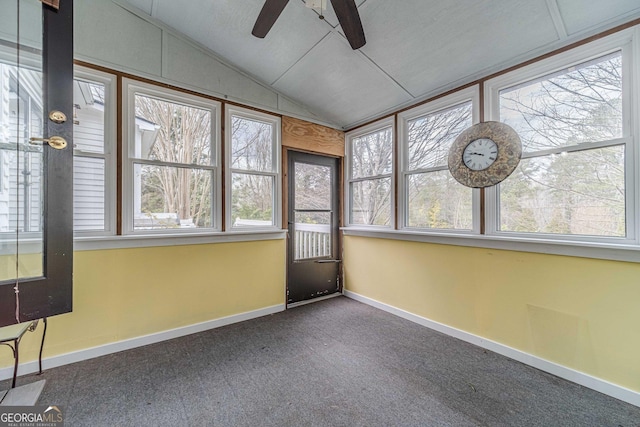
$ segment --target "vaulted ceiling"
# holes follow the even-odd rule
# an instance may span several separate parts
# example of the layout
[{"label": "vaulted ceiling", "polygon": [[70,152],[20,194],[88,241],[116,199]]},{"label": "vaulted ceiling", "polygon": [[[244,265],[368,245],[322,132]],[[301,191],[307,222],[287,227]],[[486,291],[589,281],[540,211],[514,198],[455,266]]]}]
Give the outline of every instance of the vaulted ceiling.
[{"label": "vaulted ceiling", "polygon": [[303,105],[324,121],[346,129],[511,66],[626,22],[640,18],[640,1],[633,0],[356,0],[367,40],[363,48],[353,52],[344,36],[330,5],[322,21],[314,10],[306,7],[303,0],[291,0],[265,39],[252,37],[251,32],[264,0],[125,0],[138,9],[208,48],[225,60],[260,81]]}]

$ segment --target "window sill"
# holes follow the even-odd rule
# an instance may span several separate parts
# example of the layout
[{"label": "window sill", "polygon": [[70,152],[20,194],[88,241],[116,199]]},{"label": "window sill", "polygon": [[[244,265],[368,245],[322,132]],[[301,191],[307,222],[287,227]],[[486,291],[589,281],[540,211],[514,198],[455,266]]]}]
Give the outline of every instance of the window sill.
[{"label": "window sill", "polygon": [[476,235],[441,233],[422,233],[400,230],[384,230],[359,227],[345,227],[340,229],[345,236],[367,237],[429,243],[504,250],[570,256],[640,263],[640,246],[594,243],[526,238],[519,237]]},{"label": "window sill", "polygon": [[198,234],[193,233],[181,235],[171,234],[137,235],[102,236],[86,236],[74,238],[74,251],[104,250],[109,249],[136,248],[166,246],[189,245],[220,243],[271,240],[280,240],[286,237],[287,230],[275,229],[277,230],[254,230],[226,232],[218,232]]}]

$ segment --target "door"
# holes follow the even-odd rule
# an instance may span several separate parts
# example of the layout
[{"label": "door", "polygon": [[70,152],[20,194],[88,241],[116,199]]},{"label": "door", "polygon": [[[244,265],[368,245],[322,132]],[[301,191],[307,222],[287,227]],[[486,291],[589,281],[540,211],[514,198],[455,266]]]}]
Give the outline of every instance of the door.
[{"label": "door", "polygon": [[340,288],[339,276],[340,270],[339,221],[339,159],[325,156],[288,151],[288,228],[289,234],[288,243],[287,302],[291,304],[339,292]]},{"label": "door", "polygon": [[72,222],[73,210],[72,200],[73,46],[73,0],[48,1],[28,0],[0,0],[0,326],[17,323],[71,311],[71,294],[73,246]]}]

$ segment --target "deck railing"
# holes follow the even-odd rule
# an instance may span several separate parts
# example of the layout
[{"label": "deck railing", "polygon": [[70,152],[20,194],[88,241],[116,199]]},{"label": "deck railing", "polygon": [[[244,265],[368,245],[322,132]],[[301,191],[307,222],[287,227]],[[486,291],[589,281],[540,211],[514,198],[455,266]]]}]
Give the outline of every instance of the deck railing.
[{"label": "deck railing", "polygon": [[303,259],[331,256],[332,254],[331,229],[330,225],[316,224],[308,224],[296,223],[294,228],[295,232],[294,241],[294,259],[298,260]]}]

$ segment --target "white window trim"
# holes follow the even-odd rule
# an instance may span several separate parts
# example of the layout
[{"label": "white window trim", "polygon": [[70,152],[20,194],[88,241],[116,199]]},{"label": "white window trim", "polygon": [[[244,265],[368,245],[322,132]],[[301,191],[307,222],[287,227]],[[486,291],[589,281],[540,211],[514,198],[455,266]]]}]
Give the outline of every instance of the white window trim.
[{"label": "white window trim", "polygon": [[[122,159],[122,178],[123,182],[122,199],[122,229],[123,235],[171,235],[180,236],[221,231],[221,194],[222,190],[221,177],[221,125],[221,103],[219,102],[150,84],[130,79],[124,78],[122,84],[122,128],[123,136]],[[134,130],[130,114],[135,112],[135,94],[147,95],[196,107],[210,110],[212,114],[211,123],[211,153],[213,161],[210,167],[214,168],[214,178],[215,182],[212,186],[212,210],[213,222],[212,227],[147,230],[134,230],[133,223],[133,171],[135,163],[154,163],[130,157],[132,143],[135,138],[133,134]],[[197,168],[203,165],[193,165]]]},{"label": "white window trim", "polygon": [[[226,166],[225,175],[226,188],[225,195],[225,219],[227,232],[240,233],[282,230],[282,190],[281,167],[281,117],[259,112],[254,110],[225,104],[225,162]],[[232,211],[232,172],[269,176],[273,177],[274,183],[272,216],[273,224],[268,226],[233,227]],[[232,169],[231,148],[232,141],[231,120],[232,116],[240,117],[270,124],[273,130],[272,139],[272,172],[264,172],[241,169]]]},{"label": "white window trim", "polygon": [[74,78],[84,79],[103,84],[105,88],[104,133],[104,154],[99,154],[81,151],[74,148],[74,156],[88,157],[104,159],[105,163],[105,198],[104,202],[105,212],[105,230],[98,230],[74,231],[74,237],[103,236],[115,235],[116,229],[116,217],[117,195],[116,189],[117,161],[116,133],[117,107],[117,80],[115,75],[79,66],[74,66]]},{"label": "white window trim", "polygon": [[609,260],[640,263],[640,246],[632,245],[598,244],[586,242],[579,242],[556,240],[549,240],[534,238],[525,239],[507,236],[480,235],[474,236],[470,235],[437,233],[420,233],[397,230],[373,230],[360,227],[341,228],[345,236],[365,237],[446,245],[526,252]]},{"label": "white window trim", "polygon": [[407,223],[408,211],[408,203],[406,191],[406,182],[407,176],[415,173],[407,171],[409,163],[408,140],[408,128],[407,123],[412,120],[444,110],[466,102],[472,101],[472,124],[478,123],[480,118],[480,102],[479,85],[474,85],[398,114],[398,153],[399,159],[398,186],[398,226],[400,230],[419,233],[440,233],[479,235],[480,231],[480,189],[472,189],[472,230],[424,228],[409,227]]},{"label": "white window trim", "polygon": [[111,249],[138,248],[170,246],[186,246],[208,244],[214,244],[236,242],[250,242],[268,240],[281,240],[286,238],[286,230],[278,230],[264,231],[248,230],[245,232],[216,232],[173,235],[160,234],[152,235],[102,236],[84,237],[74,239],[74,251],[104,250]]},{"label": "white window trim", "polygon": [[[351,227],[371,229],[387,230],[395,228],[395,221],[396,175],[396,163],[397,149],[395,116],[391,116],[349,132],[345,133],[345,157],[344,161],[345,165],[344,170],[345,177],[344,182],[344,197],[343,224],[347,227]],[[391,177],[390,205],[390,218],[388,226],[376,225],[351,224],[351,213],[352,209],[350,188],[353,181],[351,168],[352,144],[353,139],[377,132],[390,126],[392,133],[392,143],[393,147],[392,162],[392,169],[390,174],[368,177],[372,179]]]},{"label": "white window trim", "polygon": [[[621,50],[623,57],[623,138],[615,141],[626,144],[625,153],[626,220],[627,230],[627,237],[608,237],[577,235],[567,235],[544,233],[522,233],[499,231],[498,194],[499,185],[486,189],[486,234],[493,237],[519,241],[542,242],[582,245],[596,245],[603,248],[616,247],[626,248],[640,244],[638,217],[639,186],[638,182],[640,163],[638,156],[638,135],[640,135],[640,120],[637,116],[640,106],[638,89],[640,81],[640,28],[622,31],[610,36],[565,52],[494,78],[485,82],[485,111],[487,120],[499,120],[499,91],[517,84],[541,77],[558,70],[563,69]],[[522,158],[539,156],[525,153]],[[593,143],[590,148],[594,148],[602,143]],[[612,145],[612,140],[603,145]],[[634,123],[631,118],[637,117]]]}]

